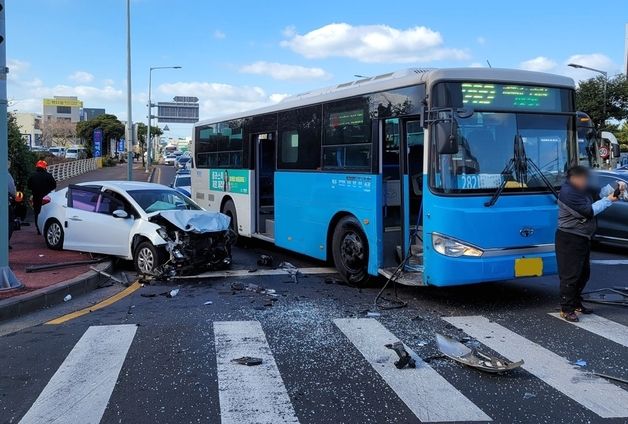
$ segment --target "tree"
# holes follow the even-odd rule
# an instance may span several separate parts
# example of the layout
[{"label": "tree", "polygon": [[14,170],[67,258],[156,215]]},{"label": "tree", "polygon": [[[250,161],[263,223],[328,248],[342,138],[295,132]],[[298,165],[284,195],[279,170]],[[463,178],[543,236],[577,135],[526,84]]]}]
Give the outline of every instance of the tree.
[{"label": "tree", "polygon": [[103,153],[107,151],[108,140],[115,139],[117,140],[123,137],[125,132],[125,126],[115,115],[109,114],[103,114],[89,120],[80,122],[77,125],[77,133],[80,138],[86,141],[86,146],[90,157],[93,145],[93,134],[94,130],[99,128],[103,130]]},{"label": "tree", "polygon": [[620,144],[621,151],[624,152],[628,152],[628,121],[622,124],[616,131],[613,131],[618,140]]},{"label": "tree", "polygon": [[49,120],[43,120],[41,124],[41,129],[42,133],[41,138],[42,145],[49,147],[55,145],[66,147],[76,143],[77,133],[77,124],[64,120],[57,120],[51,119]]},{"label": "tree", "polygon": [[604,126],[605,121],[609,119],[620,121],[628,118],[628,81],[625,75],[620,74],[608,79],[606,98],[606,116],[604,116],[604,103],[603,99],[604,89],[604,77],[600,76],[581,82],[576,90],[576,106],[577,110],[587,113],[591,118],[598,129],[606,129],[608,125]]},{"label": "tree", "polygon": [[[147,134],[147,125],[141,122],[137,124],[138,126],[138,142],[141,146],[145,145],[146,138]],[[152,126],[151,124],[151,137],[157,137],[163,135],[163,133],[162,129],[157,126]]]},{"label": "tree", "polygon": [[15,116],[9,113],[8,116],[8,158],[12,162],[9,170],[15,181],[18,190],[24,190],[29,176],[33,172],[36,158],[34,154],[29,149],[22,137],[21,132],[16,120]]}]

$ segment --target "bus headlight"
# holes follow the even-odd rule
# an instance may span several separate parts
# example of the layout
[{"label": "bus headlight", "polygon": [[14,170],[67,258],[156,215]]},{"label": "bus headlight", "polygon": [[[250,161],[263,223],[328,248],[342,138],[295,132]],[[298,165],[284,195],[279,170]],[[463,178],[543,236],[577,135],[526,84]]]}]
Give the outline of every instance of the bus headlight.
[{"label": "bus headlight", "polygon": [[462,256],[479,257],[483,255],[483,251],[477,248],[445,236],[433,232],[432,237],[432,243],[435,251],[443,255],[450,257],[458,257]]}]

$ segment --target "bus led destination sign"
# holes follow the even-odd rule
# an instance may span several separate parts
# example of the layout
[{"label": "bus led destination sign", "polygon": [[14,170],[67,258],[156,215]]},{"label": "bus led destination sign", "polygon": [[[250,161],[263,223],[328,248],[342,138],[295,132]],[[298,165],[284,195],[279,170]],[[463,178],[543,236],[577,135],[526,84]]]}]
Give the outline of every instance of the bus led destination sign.
[{"label": "bus led destination sign", "polygon": [[467,105],[488,107],[492,106],[530,109],[541,108],[556,101],[554,97],[555,93],[549,88],[545,87],[480,83],[469,83],[461,83],[463,99],[463,104]]}]

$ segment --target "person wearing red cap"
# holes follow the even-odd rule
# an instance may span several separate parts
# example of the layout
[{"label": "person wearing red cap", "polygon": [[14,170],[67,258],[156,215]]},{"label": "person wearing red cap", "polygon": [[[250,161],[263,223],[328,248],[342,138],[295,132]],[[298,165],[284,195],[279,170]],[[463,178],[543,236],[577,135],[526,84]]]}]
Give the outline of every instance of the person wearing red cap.
[{"label": "person wearing red cap", "polygon": [[29,177],[27,185],[32,194],[34,215],[35,215],[35,225],[37,229],[37,234],[41,235],[40,229],[38,226],[38,217],[41,210],[43,198],[52,191],[56,189],[56,181],[52,175],[46,171],[47,163],[43,160],[39,160],[36,164],[36,171]]}]

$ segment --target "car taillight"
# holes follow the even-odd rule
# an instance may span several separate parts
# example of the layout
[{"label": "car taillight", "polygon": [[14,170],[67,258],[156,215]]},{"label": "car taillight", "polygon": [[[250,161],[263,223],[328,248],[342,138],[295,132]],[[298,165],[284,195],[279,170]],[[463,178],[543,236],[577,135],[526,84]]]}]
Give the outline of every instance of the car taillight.
[{"label": "car taillight", "polygon": [[51,200],[49,196],[44,196],[42,200],[42,205],[45,205],[51,202]]}]

